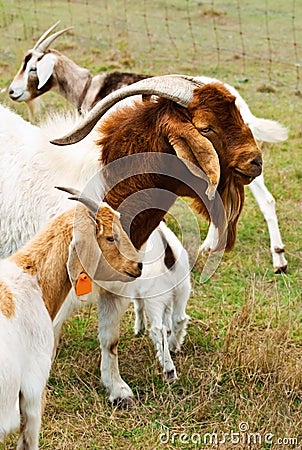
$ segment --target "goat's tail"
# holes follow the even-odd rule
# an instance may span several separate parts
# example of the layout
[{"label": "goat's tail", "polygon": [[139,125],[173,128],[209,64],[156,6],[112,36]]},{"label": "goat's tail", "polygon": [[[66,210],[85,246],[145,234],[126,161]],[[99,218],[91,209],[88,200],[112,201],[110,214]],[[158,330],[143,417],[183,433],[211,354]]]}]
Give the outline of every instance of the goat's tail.
[{"label": "goat's tail", "polygon": [[287,128],[278,122],[270,119],[258,118],[254,116],[252,120],[250,121],[249,125],[252,132],[256,140],[259,141],[272,143],[276,143],[284,141],[288,138],[288,132]]}]

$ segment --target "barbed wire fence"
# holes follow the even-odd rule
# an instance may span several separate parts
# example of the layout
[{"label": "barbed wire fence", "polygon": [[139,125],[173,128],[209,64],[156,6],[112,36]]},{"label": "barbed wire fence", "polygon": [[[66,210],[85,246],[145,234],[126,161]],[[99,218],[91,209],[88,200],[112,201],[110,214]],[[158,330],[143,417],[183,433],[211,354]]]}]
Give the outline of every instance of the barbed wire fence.
[{"label": "barbed wire fence", "polygon": [[215,0],[151,0],[145,0],[138,2],[127,0],[47,0],[11,0],[0,2],[0,26],[2,35],[1,64],[7,65],[13,75],[20,60],[19,49],[23,45],[23,51],[31,47],[44,30],[60,19],[62,27],[75,26],[72,35],[62,37],[56,44],[57,48],[76,60],[79,64],[88,66],[92,70],[128,69],[153,74],[180,72],[194,75],[199,74],[235,79],[242,81],[253,79],[267,85],[281,85],[299,91],[301,86],[302,42],[302,2],[295,0],[284,1],[280,0],[231,0],[227,1]]}]

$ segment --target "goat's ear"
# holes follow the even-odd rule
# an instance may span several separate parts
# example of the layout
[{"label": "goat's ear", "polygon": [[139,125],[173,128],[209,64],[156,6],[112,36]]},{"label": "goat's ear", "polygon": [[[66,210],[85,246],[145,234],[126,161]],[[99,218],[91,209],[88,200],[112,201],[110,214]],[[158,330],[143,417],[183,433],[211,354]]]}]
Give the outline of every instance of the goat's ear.
[{"label": "goat's ear", "polygon": [[[218,156],[211,142],[199,133],[197,129],[189,122],[183,122],[179,123],[174,120],[167,123],[168,138],[176,153],[183,161],[194,175],[207,180],[208,182],[208,187],[206,191],[206,194],[211,201],[214,197],[218,185],[220,176],[220,166]],[[203,177],[200,170],[195,170],[194,165],[205,173],[206,177]],[[186,164],[187,160],[190,164]]]},{"label": "goat's ear", "polygon": [[100,269],[101,269],[103,256],[96,236],[96,225],[94,220],[91,220],[91,216],[76,211],[74,221],[73,236],[70,244],[69,245],[69,251],[67,263],[67,269],[72,285],[75,287],[77,281],[82,271],[85,271],[91,279],[97,280],[98,275],[102,279],[99,273]]},{"label": "goat's ear", "polygon": [[[85,271],[94,282],[118,280],[121,281],[125,281],[125,276],[118,272],[110,263],[103,254],[99,246],[96,235],[95,224],[87,214],[87,221],[81,221],[80,227],[75,224],[75,227],[72,240],[69,246],[69,254],[67,264],[67,270],[73,287],[75,288],[81,272]],[[98,235],[103,233],[103,225],[98,223],[97,228]]]},{"label": "goat's ear", "polygon": [[73,238],[69,246],[69,254],[67,264],[67,270],[73,287],[75,287],[81,273],[84,271],[93,279],[98,275],[98,267],[102,258],[102,253],[96,238],[95,228],[95,224],[87,215],[87,220],[78,227],[75,224]]},{"label": "goat's ear", "polygon": [[69,277],[69,278],[74,289],[76,290],[77,283],[82,272],[85,272],[84,268],[80,261],[77,250],[77,245],[76,243],[73,239],[69,246],[69,252],[67,264],[67,269]]},{"label": "goat's ear", "polygon": [[44,86],[51,76],[57,59],[56,56],[50,53],[46,53],[37,63],[37,75],[39,83],[38,85],[38,89],[40,89]]}]

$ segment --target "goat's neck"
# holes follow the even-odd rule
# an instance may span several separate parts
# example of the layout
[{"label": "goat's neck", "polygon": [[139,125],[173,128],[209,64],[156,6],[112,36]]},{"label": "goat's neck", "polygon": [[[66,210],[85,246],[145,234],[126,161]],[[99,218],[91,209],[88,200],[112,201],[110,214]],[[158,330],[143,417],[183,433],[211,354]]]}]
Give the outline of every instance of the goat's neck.
[{"label": "goat's neck", "polygon": [[54,89],[68,101],[73,104],[79,111],[81,107],[86,94],[91,84],[92,76],[88,70],[79,66],[68,58],[60,54],[61,55],[57,55],[58,59],[54,71],[54,76],[55,82]]},{"label": "goat's neck", "polygon": [[53,221],[32,240],[8,259],[19,266],[30,275],[35,276],[41,289],[44,302],[52,321],[59,310],[71,288],[71,284],[67,272],[68,247],[72,239],[74,215],[74,210],[70,210],[59,216]]},{"label": "goat's neck", "polygon": [[121,222],[124,229],[130,238],[134,246],[138,249],[144,244],[152,232],[159,224],[176,199],[176,196],[173,191],[173,185],[171,190],[167,189],[161,181],[161,177],[148,174],[144,174],[129,178],[116,184],[106,195],[105,199],[113,208],[118,210],[121,214]]}]

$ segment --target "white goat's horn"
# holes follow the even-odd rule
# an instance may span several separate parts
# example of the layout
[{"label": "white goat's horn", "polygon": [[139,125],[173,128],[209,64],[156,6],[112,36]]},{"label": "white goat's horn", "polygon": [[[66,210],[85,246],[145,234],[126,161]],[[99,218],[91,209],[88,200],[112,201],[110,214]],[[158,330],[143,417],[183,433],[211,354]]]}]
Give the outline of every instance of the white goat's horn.
[{"label": "white goat's horn", "polygon": [[81,191],[80,191],[77,189],[71,187],[55,186],[55,189],[62,190],[60,191],[66,192],[75,196],[81,196]]},{"label": "white goat's horn", "polygon": [[52,140],[50,142],[57,145],[67,145],[75,143],[81,140],[88,135],[100,118],[114,105],[120,101],[130,96],[137,95],[154,95],[172,100],[181,105],[187,107],[193,96],[194,89],[204,85],[204,84],[191,77],[183,75],[165,75],[145,79],[124,87],[111,93],[93,107],[84,120],[80,123],[78,127],[63,137],[58,139]]},{"label": "white goat's horn", "polygon": [[74,200],[79,202],[83,204],[94,214],[96,214],[98,211],[101,205],[98,205],[96,201],[87,197],[79,196],[73,196],[69,197],[70,200]]},{"label": "white goat's horn", "polygon": [[72,29],[73,29],[73,27],[69,27],[59,31],[49,36],[49,35],[60,22],[61,21],[58,21],[43,34],[39,39],[35,45],[33,49],[42,53],[43,53],[47,50],[54,40],[64,33]]}]

